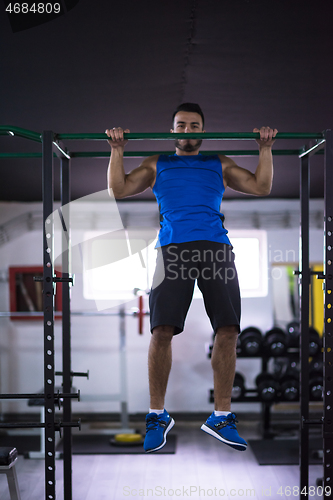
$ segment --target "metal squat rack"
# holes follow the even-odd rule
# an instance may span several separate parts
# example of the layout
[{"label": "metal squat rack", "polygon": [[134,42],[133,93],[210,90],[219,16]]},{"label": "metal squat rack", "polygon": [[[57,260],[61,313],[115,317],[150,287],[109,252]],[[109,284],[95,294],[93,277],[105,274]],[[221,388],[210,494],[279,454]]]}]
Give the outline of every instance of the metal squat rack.
[{"label": "metal squat rack", "polygon": [[[330,491],[332,494],[333,474],[333,354],[332,303],[333,278],[332,274],[333,240],[333,139],[331,130],[325,130],[323,142],[303,152],[299,156],[301,160],[300,179],[300,191],[301,207],[299,272],[300,306],[300,322],[302,334],[300,338],[300,360],[301,364],[300,383],[300,440],[299,453],[300,475],[300,490],[308,494],[303,498],[308,498],[309,464],[309,427],[313,425],[323,425],[323,477],[322,484],[324,493]],[[324,274],[315,273],[318,279],[323,279],[324,299],[323,365],[324,369],[323,404],[323,415],[321,420],[309,419],[309,373],[307,369],[309,356],[309,289],[312,273],[309,262],[309,210],[310,188],[310,157],[323,145],[325,149],[324,173]]]},{"label": "metal squat rack", "polygon": [[[54,190],[53,185],[53,149],[54,133],[45,131],[42,135],[42,181],[43,203],[43,222],[51,225],[48,232],[43,230],[43,275],[40,279],[43,283],[44,335],[44,394],[0,394],[0,399],[44,399],[45,415],[45,422],[20,424],[10,423],[1,423],[0,428],[45,428],[45,499],[52,500],[56,499],[55,462],[55,433],[63,428],[64,442],[64,487],[66,500],[71,499],[72,486],[71,443],[71,427],[80,427],[80,421],[72,423],[71,406],[71,399],[80,399],[80,393],[71,393],[71,379],[74,374],[71,371],[70,301],[69,287],[73,282],[73,278],[68,274],[69,262],[68,241],[63,241],[62,265],[63,269],[62,277],[57,279],[54,275],[50,255],[53,244],[53,228],[49,217],[53,211]],[[55,393],[54,314],[54,298],[56,282],[61,282],[63,289],[62,301],[63,359],[63,393]],[[70,202],[69,195],[69,160],[60,156],[61,164],[61,202],[63,206]],[[63,407],[63,421],[55,421],[55,407],[57,403],[61,409],[61,400]]]},{"label": "metal squat rack", "polygon": [[[332,489],[333,479],[333,378],[332,277],[333,235],[333,141],[331,129],[320,133],[278,133],[276,139],[316,139],[315,145],[307,148],[287,150],[273,150],[273,155],[296,155],[301,159],[300,180],[300,198],[301,202],[300,235],[299,281],[300,293],[300,321],[301,325],[300,352],[301,369],[300,378],[300,436],[299,461],[301,498],[310,498],[308,486],[309,480],[309,426],[314,425],[323,425],[323,490]],[[69,152],[61,140],[107,140],[106,134],[55,134],[51,131],[44,131],[42,134],[12,126],[0,126],[0,135],[16,135],[38,142],[42,142],[42,153],[1,153],[0,158],[42,158],[43,178],[43,220],[49,230],[44,231],[43,249],[44,339],[44,394],[18,394],[1,395],[0,399],[37,398],[45,398],[45,423],[17,424],[0,424],[0,428],[17,427],[45,427],[45,500],[54,500],[56,496],[55,483],[55,432],[64,429],[64,500],[72,500],[72,464],[71,427],[80,427],[80,422],[71,422],[71,399],[79,399],[79,393],[75,394],[71,393],[71,380],[74,374],[71,370],[70,312],[70,300],[69,287],[73,282],[73,277],[69,273],[69,228],[66,228],[63,217],[62,266],[62,277],[57,279],[54,275],[50,255],[53,244],[53,222],[49,217],[53,211],[54,190],[53,185],[53,163],[54,153],[59,157],[61,165],[61,205],[68,205],[70,201],[70,159],[77,157],[106,158],[111,152]],[[325,203],[324,238],[324,273],[316,276],[323,280],[324,296],[324,322],[323,345],[324,376],[323,417],[319,420],[309,419],[308,369],[309,347],[309,287],[311,275],[309,264],[309,213],[310,183],[310,157],[314,154],[321,153],[324,148],[324,199]],[[63,339],[63,394],[54,394],[54,295],[56,282],[61,282],[63,287],[63,313],[62,317]],[[129,133],[124,136],[129,140],[190,138],[239,140],[260,138],[258,133],[176,133]],[[259,153],[254,150],[202,151],[202,154],[223,154],[233,156],[255,156]],[[125,152],[124,156],[143,157],[158,154],[170,154],[172,151],[140,151],[138,152]],[[63,398],[63,422],[55,422],[54,406]]]}]

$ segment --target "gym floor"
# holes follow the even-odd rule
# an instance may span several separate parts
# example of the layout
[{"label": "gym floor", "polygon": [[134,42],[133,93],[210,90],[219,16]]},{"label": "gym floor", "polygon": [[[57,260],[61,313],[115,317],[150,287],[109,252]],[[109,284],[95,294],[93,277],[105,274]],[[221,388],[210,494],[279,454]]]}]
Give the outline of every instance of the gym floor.
[{"label": "gym floor", "polygon": [[[238,452],[222,444],[200,430],[201,422],[177,422],[171,433],[177,435],[177,446],[175,454],[97,455],[73,455],[73,500],[120,500],[126,498],[186,498],[207,500],[207,498],[241,498],[262,499],[268,497],[274,499],[301,498],[296,490],[299,483],[299,469],[297,465],[259,466],[250,446],[246,452]],[[41,500],[45,498],[44,487],[44,460],[28,460],[20,456],[16,465],[21,496],[21,500]],[[248,421],[242,416],[238,425],[240,435],[247,439],[261,439],[260,426],[257,421]],[[63,500],[62,461],[57,462],[57,500]],[[10,500],[6,478],[3,473],[0,477],[0,500]],[[310,486],[315,486],[317,478],[322,476],[322,466],[314,465],[310,467]],[[310,496],[315,500],[323,497],[316,495]]]}]

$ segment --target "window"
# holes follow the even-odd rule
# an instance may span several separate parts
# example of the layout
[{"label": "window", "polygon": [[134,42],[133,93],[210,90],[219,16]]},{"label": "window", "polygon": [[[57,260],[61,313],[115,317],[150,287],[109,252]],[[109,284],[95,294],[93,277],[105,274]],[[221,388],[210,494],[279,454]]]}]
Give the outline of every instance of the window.
[{"label": "window", "polygon": [[[268,295],[268,276],[267,243],[267,236],[266,231],[260,230],[230,230],[228,234],[230,241],[233,246],[233,251],[235,255],[235,263],[238,275],[241,294],[241,298],[258,297],[262,297]],[[194,294],[194,298],[198,298],[203,297],[196,283]]]},{"label": "window", "polygon": [[266,231],[260,230],[235,230],[228,233],[231,242],[233,246],[233,251],[235,254],[235,262],[237,270],[242,297],[260,297],[268,295],[268,271],[267,248],[267,235]]},{"label": "window", "polygon": [[[83,274],[83,292],[84,298],[102,301],[107,300],[116,300],[127,301],[134,298],[134,288],[148,290],[151,286],[156,260],[156,253],[155,246],[157,239],[147,239],[147,231],[143,231],[140,239],[140,231],[136,230],[134,235],[126,231],[122,231],[124,238],[115,236],[113,239],[97,238],[98,232],[90,231],[85,233],[84,237],[85,243],[91,242],[85,248],[85,270]],[[107,261],[111,263],[101,265],[100,264]]]},{"label": "window", "polygon": [[[144,230],[141,239],[138,229],[134,237],[124,230],[126,237],[121,239],[114,238],[110,239],[97,238],[98,232],[85,232],[84,242],[91,241],[86,247],[86,269],[83,275],[84,288],[83,292],[85,299],[100,300],[120,300],[125,302],[134,298],[134,288],[146,290],[150,289],[156,263],[156,254],[155,245],[158,238],[148,240]],[[267,257],[267,242],[266,231],[258,230],[236,230],[228,233],[233,249],[242,297],[257,297],[266,296],[268,292]],[[202,298],[201,293],[196,284],[193,298]],[[114,261],[105,265],[100,264],[104,261]]]}]

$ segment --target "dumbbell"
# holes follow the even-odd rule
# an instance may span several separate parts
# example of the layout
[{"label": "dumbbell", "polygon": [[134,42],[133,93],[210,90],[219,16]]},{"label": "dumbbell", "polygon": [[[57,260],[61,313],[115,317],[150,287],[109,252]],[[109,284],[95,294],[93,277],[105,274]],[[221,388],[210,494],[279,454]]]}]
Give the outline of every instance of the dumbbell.
[{"label": "dumbbell", "polygon": [[299,376],[295,373],[289,372],[284,375],[279,381],[281,393],[281,399],[287,401],[299,401]]},{"label": "dumbbell", "polygon": [[274,372],[274,374],[277,378],[279,382],[282,394],[281,395],[283,399],[294,399],[290,393],[290,397],[284,397],[287,396],[283,394],[284,390],[290,387],[294,386],[298,390],[290,392],[299,392],[300,365],[298,361],[286,358],[276,358],[274,361],[274,368],[277,364],[279,368],[278,372]]},{"label": "dumbbell", "polygon": [[313,401],[321,401],[323,396],[323,375],[314,372],[309,374],[309,399]]},{"label": "dumbbell", "polygon": [[311,356],[315,356],[320,352],[322,343],[321,344],[321,339],[317,330],[311,326],[309,328],[309,355]]},{"label": "dumbbell", "polygon": [[239,338],[241,350],[242,354],[249,356],[256,356],[260,353],[262,342],[262,333],[258,328],[250,326],[252,327],[245,328],[240,334]]},{"label": "dumbbell", "polygon": [[322,357],[318,357],[314,359],[313,358],[309,366],[309,373],[314,372],[318,372],[319,374],[323,374],[323,362]]},{"label": "dumbbell", "polygon": [[273,375],[267,372],[261,372],[256,378],[255,382],[257,386],[258,390],[258,395],[260,399],[264,402],[271,402],[275,400],[277,396],[279,389],[279,384]]},{"label": "dumbbell", "polygon": [[[317,330],[313,327],[309,325],[309,356],[315,356],[319,353],[322,344],[321,339]],[[289,346],[294,347],[299,347],[300,339],[299,340],[300,330],[300,324],[296,321],[288,323],[287,327],[289,338]]]},{"label": "dumbbell", "polygon": [[309,378],[309,399],[315,401],[321,401],[323,396],[323,362],[319,360],[313,360],[310,365]]},{"label": "dumbbell", "polygon": [[292,347],[299,347],[299,339],[300,325],[299,321],[292,321],[287,325],[287,329],[289,338],[289,346]]},{"label": "dumbbell", "polygon": [[265,333],[264,344],[266,349],[271,356],[280,356],[284,354],[287,350],[289,344],[287,335],[281,328],[275,327]]},{"label": "dumbbell", "polygon": [[236,371],[235,376],[232,390],[232,394],[231,396],[233,400],[235,400],[239,399],[244,395],[245,389],[245,381],[243,375]]}]

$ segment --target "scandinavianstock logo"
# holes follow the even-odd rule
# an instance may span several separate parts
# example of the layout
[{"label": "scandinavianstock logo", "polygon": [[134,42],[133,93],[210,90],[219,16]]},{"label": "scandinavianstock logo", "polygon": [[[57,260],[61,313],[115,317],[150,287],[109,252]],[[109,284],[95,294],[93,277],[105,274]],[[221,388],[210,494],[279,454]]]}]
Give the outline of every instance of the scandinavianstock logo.
[{"label": "scandinavianstock logo", "polygon": [[[154,275],[154,285],[151,284],[151,267],[149,263],[156,258],[155,246],[157,239],[158,231],[157,227],[149,227],[141,226],[139,218],[137,227],[125,228],[115,198],[106,189],[81,198],[59,208],[49,215],[45,221],[45,232],[48,251],[53,269],[72,274],[84,274],[84,282],[96,285],[97,279],[104,284],[96,288],[90,287],[92,294],[91,298],[95,301],[97,310],[106,309],[130,301],[130,290],[124,291],[124,287],[142,288],[146,290],[149,286],[157,286],[164,280],[164,265],[160,270],[158,276]],[[119,290],[116,301],[109,298],[108,289],[108,282],[112,284],[112,290]],[[63,255],[69,248],[69,269],[64,269]],[[52,227],[54,236],[52,239]]]}]

